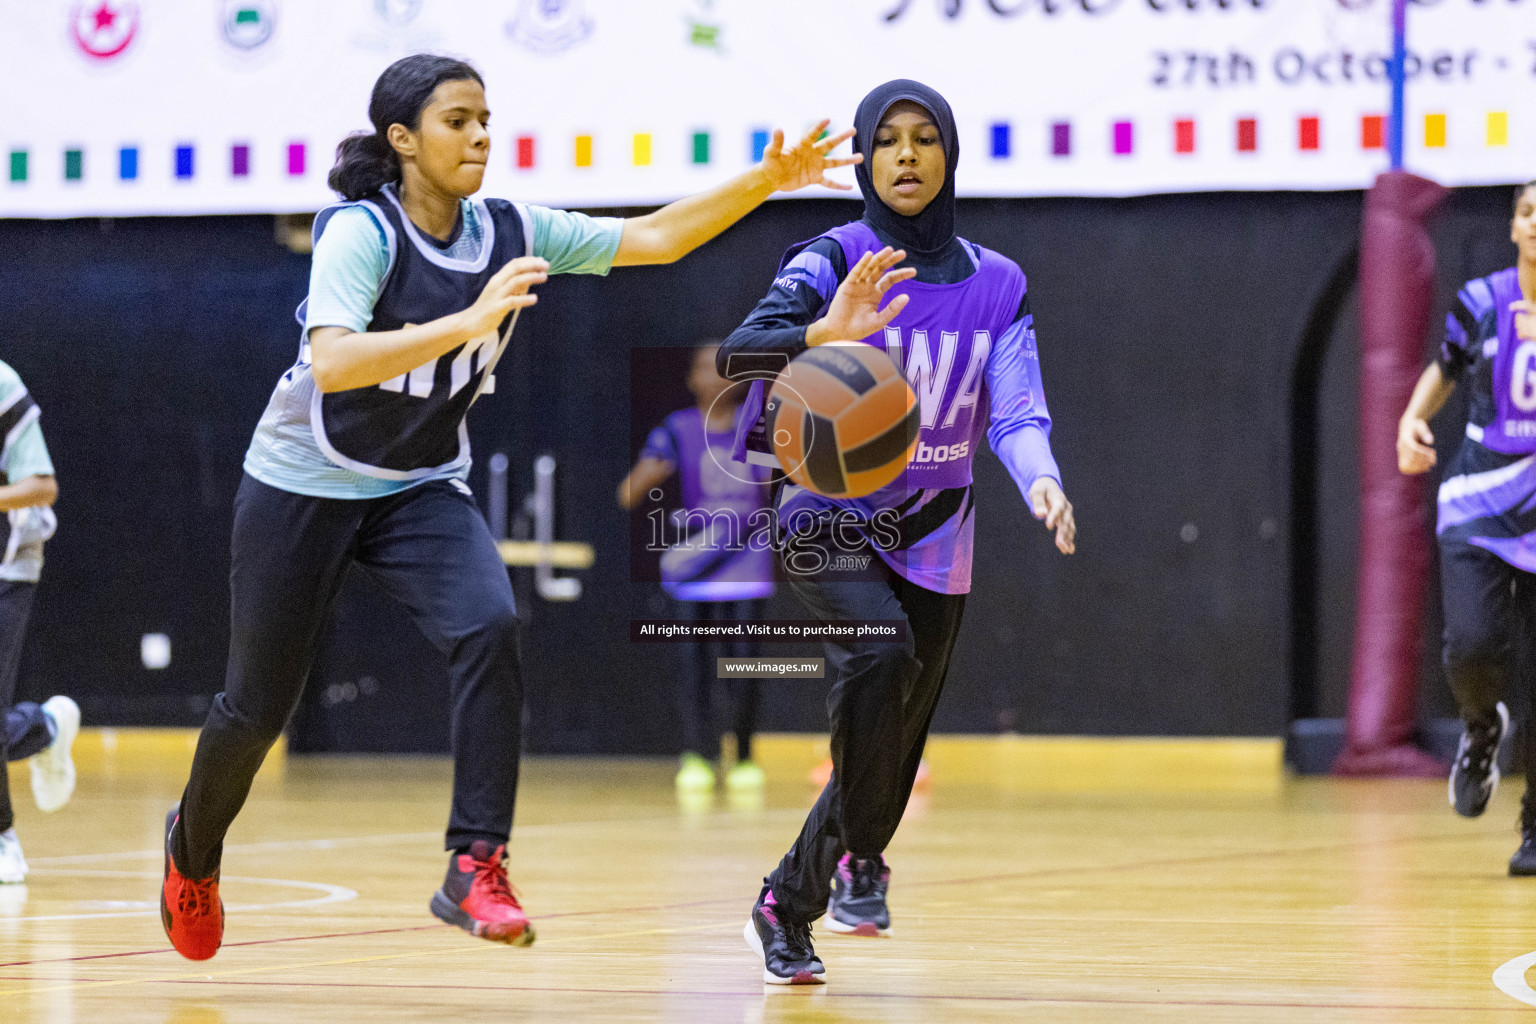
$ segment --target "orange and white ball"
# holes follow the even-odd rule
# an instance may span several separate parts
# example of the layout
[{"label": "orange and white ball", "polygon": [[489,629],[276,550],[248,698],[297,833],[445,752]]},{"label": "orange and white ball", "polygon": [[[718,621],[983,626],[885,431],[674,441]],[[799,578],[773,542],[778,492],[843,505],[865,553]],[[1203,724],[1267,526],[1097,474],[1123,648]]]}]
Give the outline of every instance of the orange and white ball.
[{"label": "orange and white ball", "polygon": [[827,497],[848,498],[865,496],[895,480],[910,462],[917,444],[921,418],[917,399],[904,377],[883,350],[862,343],[840,342],[813,347],[790,362],[770,390],[765,412],[768,437],[779,462],[792,481]]}]

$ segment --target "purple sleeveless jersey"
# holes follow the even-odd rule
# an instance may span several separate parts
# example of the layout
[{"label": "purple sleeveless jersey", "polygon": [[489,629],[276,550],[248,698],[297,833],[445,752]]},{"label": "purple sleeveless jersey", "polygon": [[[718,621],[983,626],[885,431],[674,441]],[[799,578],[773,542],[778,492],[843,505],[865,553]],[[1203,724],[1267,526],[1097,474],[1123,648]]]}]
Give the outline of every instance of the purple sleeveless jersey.
[{"label": "purple sleeveless jersey", "polygon": [[1442,544],[1465,543],[1484,548],[1519,569],[1536,573],[1536,321],[1536,317],[1517,315],[1514,307],[1522,298],[1516,267],[1468,282],[1458,294],[1458,307],[1447,317],[1447,338],[1441,362],[1466,369],[1469,399],[1468,437],[1448,466],[1437,496],[1437,534]]},{"label": "purple sleeveless jersey", "polygon": [[[979,246],[963,243],[978,268],[968,279],[946,286],[907,281],[892,287],[890,296],[909,294],[909,304],[882,333],[862,341],[883,348],[904,373],[922,410],[918,446],[909,467],[891,484],[861,499],[832,499],[786,484],[779,506],[780,521],[788,524],[799,509],[851,509],[866,518],[883,509],[899,509],[903,518],[916,518],[933,502],[929,517],[972,483],[972,461],[990,420],[1012,440],[993,436],[992,442],[1023,492],[1041,474],[1060,479],[1048,447],[1049,418],[1040,389],[1032,317],[1015,323],[1027,285],[1023,274],[1014,262]],[[967,493],[941,524],[908,546],[878,553],[902,577],[941,593],[966,593],[970,588],[974,518]],[[754,463],[777,463],[766,443],[762,414],[764,383],[755,382],[738,418],[736,457]],[[823,296],[823,315],[838,285],[833,267],[824,257],[799,247],[791,252],[778,283],[798,278]],[[850,269],[865,253],[878,251],[883,245],[868,224],[854,221],[822,236],[838,241]]]},{"label": "purple sleeveless jersey", "polygon": [[731,432],[707,432],[703,414],[696,407],[673,412],[649,436],[640,456],[659,459],[677,466],[684,507],[673,514],[674,527],[687,539],[668,550],[660,562],[664,590],[683,601],[736,601],[769,597],[773,591],[773,552],[766,547],[749,545],[752,514],[766,507],[768,471],[756,466],[744,466],[731,460]]},{"label": "purple sleeveless jersey", "polygon": [[[1484,279],[1492,306],[1497,318],[1497,350],[1493,356],[1492,378],[1496,417],[1484,430],[1482,443],[1492,450],[1506,454],[1529,454],[1536,451],[1536,317],[1520,317],[1519,325],[1513,305],[1523,299],[1516,268],[1509,268]],[[1526,329],[1523,338],[1517,328],[1523,325]]]}]

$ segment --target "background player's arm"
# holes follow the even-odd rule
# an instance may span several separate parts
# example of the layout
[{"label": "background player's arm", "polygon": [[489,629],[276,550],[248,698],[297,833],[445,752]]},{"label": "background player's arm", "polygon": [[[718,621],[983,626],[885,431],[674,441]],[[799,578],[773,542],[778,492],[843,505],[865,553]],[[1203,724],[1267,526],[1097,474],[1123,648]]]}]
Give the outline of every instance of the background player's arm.
[{"label": "background player's arm", "polygon": [[1443,407],[1455,388],[1455,380],[1447,375],[1439,360],[1428,365],[1417,382],[1407,407],[1399,422],[1397,445],[1399,468],[1402,473],[1412,475],[1426,472],[1436,464],[1437,457],[1434,448],[1434,436],[1427,422]]},{"label": "background player's arm", "polygon": [[619,485],[617,492],[617,499],[620,506],[627,510],[634,509],[648,491],[664,482],[677,469],[672,462],[650,456],[642,456]]},{"label": "background player's arm", "polygon": [[625,219],[620,243],[611,265],[616,266],[672,263],[730,227],[777,191],[792,191],[815,183],[847,192],[852,186],[825,179],[824,171],[861,162],[862,156],[834,158],[826,154],[854,134],[851,129],[837,135],[819,138],[829,123],[823,120],[796,144],[785,150],[783,131],[775,131],[758,166],[713,189],[677,201],[644,216]]},{"label": "background player's arm", "polygon": [[384,332],[357,332],[345,327],[320,326],[310,330],[311,372],[321,392],[335,392],[376,385],[412,370],[431,361],[477,337],[496,330],[510,311],[535,304],[537,297],[529,293],[529,287],[547,280],[548,263],[539,257],[522,257],[509,262],[489,280],[474,304],[463,311],[422,324]]},{"label": "background player's arm", "polygon": [[0,512],[8,512],[15,509],[39,506],[52,506],[58,498],[58,488],[55,477],[51,475],[31,475],[11,484],[0,486]]},{"label": "background player's arm", "polygon": [[1488,304],[1481,299],[1482,292],[1470,287],[1461,290],[1446,319],[1446,329],[1437,360],[1427,366],[1417,383],[1399,423],[1397,441],[1399,468],[1402,473],[1410,475],[1424,473],[1437,463],[1433,434],[1427,422],[1439,412],[1454,390],[1456,381],[1480,355],[1484,340],[1497,336],[1497,317]]}]

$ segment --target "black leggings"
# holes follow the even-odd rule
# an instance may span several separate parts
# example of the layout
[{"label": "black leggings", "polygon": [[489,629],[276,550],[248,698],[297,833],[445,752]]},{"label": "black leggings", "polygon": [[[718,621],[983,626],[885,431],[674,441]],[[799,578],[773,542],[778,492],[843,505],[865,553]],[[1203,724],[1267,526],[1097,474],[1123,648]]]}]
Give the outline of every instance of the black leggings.
[{"label": "black leggings", "polygon": [[215,697],[201,734],[181,806],[174,856],[179,870],[191,877],[207,877],[219,864],[224,836],[246,799],[255,774],[297,704],[335,598],[347,571],[356,566],[407,607],[419,629],[449,659],[452,708],[451,743],[455,767],[446,849],[459,849],[478,839],[505,844],[511,828],[519,765],[523,689],[510,580],[483,519],[465,487],[456,482],[432,481],[387,497],[362,500],[321,499],[272,488],[246,475],[237,494],[232,547],[230,652],[224,691]]},{"label": "black leggings", "polygon": [[46,717],[36,703],[10,706],[15,694],[26,630],[38,584],[28,582],[0,581],[0,708],[6,712],[5,729],[0,734],[0,832],[8,830],[15,824],[5,763],[29,757],[47,747],[51,737]]},{"label": "black leggings", "polygon": [[1441,570],[1445,625],[1443,655],[1448,680],[1464,720],[1484,723],[1494,716],[1496,702],[1507,697],[1517,664],[1516,641],[1536,618],[1536,575],[1517,569],[1488,550],[1462,541],[1444,541],[1441,545]]},{"label": "black leggings", "polygon": [[[966,595],[944,595],[906,581],[874,556],[859,580],[844,582],[848,574],[832,570],[809,576],[789,572],[790,587],[813,618],[823,622],[858,620],[905,620],[909,629],[906,643],[824,642],[827,671],[833,681],[828,698],[834,773],[811,810],[796,841],[767,880],[778,902],[795,918],[811,921],[825,912],[834,870],[845,851],[860,859],[882,854],[893,837],[909,799],[962,617]],[[828,544],[833,553],[846,554],[844,549]]]},{"label": "black leggings", "polygon": [[[1536,638],[1536,575],[1516,568],[1488,550],[1462,541],[1445,539],[1440,543],[1442,588],[1445,624],[1443,660],[1449,684],[1464,720],[1470,724],[1488,724],[1496,715],[1496,702],[1509,699],[1523,669],[1530,686],[1531,664],[1522,664],[1516,646],[1522,638]],[[1528,785],[1523,812],[1526,822],[1536,824],[1536,812]],[[1533,753],[1529,728],[1523,728],[1527,765]],[[1531,707],[1536,707],[1536,694],[1529,695]]]},{"label": "black leggings", "polygon": [[[734,640],[720,643],[692,642],[679,644],[678,706],[683,730],[683,749],[711,760],[720,756],[720,731],[715,725],[713,698],[717,676],[716,657],[746,658],[756,655],[758,645],[752,640]],[[726,681],[732,702],[732,729],[736,738],[737,760],[749,760],[760,700],[760,688],[757,679],[738,679]],[[676,601],[678,619],[724,623],[761,619],[766,605],[763,600],[698,602]]]}]

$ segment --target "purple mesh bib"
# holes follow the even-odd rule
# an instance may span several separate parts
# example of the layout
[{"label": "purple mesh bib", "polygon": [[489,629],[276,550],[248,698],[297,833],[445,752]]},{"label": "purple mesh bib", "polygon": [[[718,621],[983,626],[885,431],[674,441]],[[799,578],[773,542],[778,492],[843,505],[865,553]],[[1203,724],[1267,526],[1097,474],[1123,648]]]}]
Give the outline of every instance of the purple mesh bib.
[{"label": "purple mesh bib", "polygon": [[[892,287],[887,302],[900,293],[910,296],[908,305],[882,333],[861,341],[884,349],[904,373],[922,408],[918,447],[904,475],[891,486],[906,492],[923,488],[946,489],[971,484],[971,463],[987,422],[985,370],[992,343],[1012,323],[1023,296],[1026,281],[1016,265],[989,251],[962,241],[978,271],[959,283],[945,285],[905,282]],[[872,229],[860,220],[834,229],[823,235],[840,243],[849,269],[865,254],[884,247]],[[762,382],[755,382],[743,409],[745,422],[739,421],[738,457],[768,450],[761,434]],[[790,259],[802,246],[790,251]]]},{"label": "purple mesh bib", "polygon": [[1536,316],[1517,315],[1512,307],[1523,298],[1516,269],[1512,268],[1489,277],[1497,319],[1497,350],[1493,357],[1492,378],[1496,412],[1495,420],[1484,430],[1483,444],[1493,450],[1506,454],[1528,454],[1536,451]]}]

